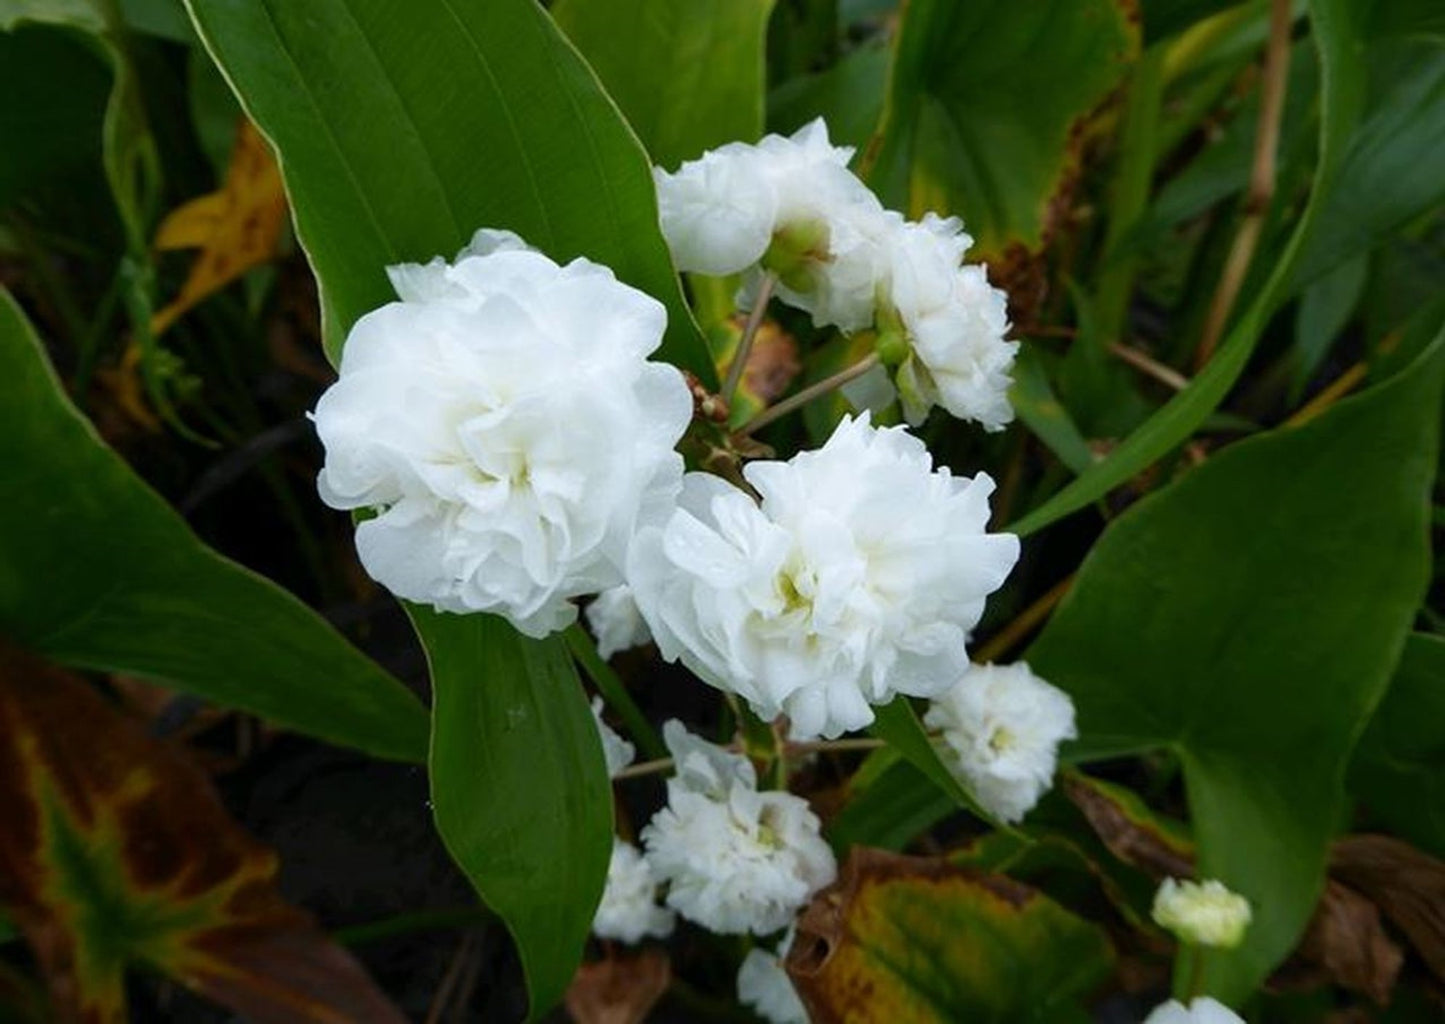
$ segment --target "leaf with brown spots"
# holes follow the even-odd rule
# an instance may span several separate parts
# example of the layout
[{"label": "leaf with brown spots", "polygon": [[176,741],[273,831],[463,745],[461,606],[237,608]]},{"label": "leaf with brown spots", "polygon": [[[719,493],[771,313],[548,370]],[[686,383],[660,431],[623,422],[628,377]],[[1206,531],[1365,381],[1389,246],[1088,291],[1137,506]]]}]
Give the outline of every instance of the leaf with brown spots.
[{"label": "leaf with brown spots", "polygon": [[1083,814],[1099,838],[1115,857],[1161,881],[1164,877],[1187,878],[1194,874],[1195,849],[1181,826],[1156,814],[1132,791],[1088,776],[1073,770],[1066,770],[1060,774],[1061,789]]},{"label": "leaf with brown spots", "polygon": [[879,1024],[949,1022],[994,1022],[1064,1019],[1111,971],[1115,954],[1103,932],[1025,884],[952,865],[942,858],[915,858],[855,847],[838,881],[818,895],[802,915],[785,965],[815,1023]]},{"label": "leaf with brown spots", "polygon": [[565,996],[565,1008],[577,1024],[641,1024],[668,988],[671,978],[670,960],[664,951],[652,948],[635,955],[626,954],[583,965],[579,968]]},{"label": "leaf with brown spots", "polygon": [[160,225],[154,243],[159,251],[193,248],[201,250],[178,296],[153,316],[150,329],[159,336],[184,313],[249,270],[273,259],[285,223],[287,208],[281,174],[267,143],[249,121],[241,120],[229,167],[220,189],[190,201],[170,213]]},{"label": "leaf with brown spots", "polygon": [[31,945],[46,976],[59,1019],[109,1023],[125,1019],[124,974],[128,965],[144,965],[260,1024],[372,1022],[398,1024],[404,1020],[351,956],[326,938],[308,915],[285,902],[275,889],[276,856],[237,827],[201,772],[181,751],[150,737],[82,680],[17,648],[0,644],[0,850],[0,903]]}]

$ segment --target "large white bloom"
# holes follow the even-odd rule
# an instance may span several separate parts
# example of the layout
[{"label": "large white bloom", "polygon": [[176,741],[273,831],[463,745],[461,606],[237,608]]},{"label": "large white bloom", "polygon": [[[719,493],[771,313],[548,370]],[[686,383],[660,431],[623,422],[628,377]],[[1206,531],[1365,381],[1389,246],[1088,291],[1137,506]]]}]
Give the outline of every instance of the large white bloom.
[{"label": "large white bloom", "polygon": [[1154,921],[1184,942],[1207,947],[1232,948],[1241,942],[1252,917],[1251,906],[1246,898],[1230,890],[1219,881],[1211,879],[1199,882],[1169,878],[1164,881],[1156,893],[1152,911]]},{"label": "large white bloom", "polygon": [[357,548],[366,571],[400,597],[456,612],[487,611],[504,615],[525,633],[538,637],[566,626],[577,614],[572,598],[620,584],[628,543],[638,524],[669,509],[680,483],[682,462],[673,449],[691,417],[691,397],[678,369],[645,360],[660,342],[667,317],[659,302],[615,280],[610,270],[581,259],[561,267],[507,233],[482,231],[456,261],[391,268],[400,299],[364,316],[352,327],[336,383],[322,396],[313,417],[327,456],[318,484],[322,499],[335,508],[378,511],[357,528]]},{"label": "large white bloom", "polygon": [[1003,339],[1009,327],[1006,294],[990,286],[983,266],[961,266],[963,255],[972,242],[957,218],[942,219],[930,213],[920,222],[908,223],[895,216],[883,236],[885,277],[880,286],[880,322],[895,316],[909,348],[899,369],[898,380],[905,413],[914,425],[922,421],[930,405],[939,405],[958,418],[977,421],[990,431],[1002,429],[1014,416],[1007,394],[1018,344]]},{"label": "large white bloom", "polygon": [[808,1018],[806,1010],[782,964],[794,939],[794,931],[790,928],[774,954],[756,947],[748,952],[740,968],[737,980],[738,999],[772,1024],[807,1024]]},{"label": "large white bloom", "polygon": [[627,570],[635,595],[665,658],[680,659],[706,682],[747,699],[764,719],[789,714],[794,738],[833,736],[868,725],[874,717],[870,704],[883,704],[899,693],[933,697],[952,685],[968,666],[965,639],[982,614],[986,596],[999,587],[1018,558],[1017,537],[986,532],[992,479],[955,477],[945,468],[934,470],[926,446],[901,428],[874,429],[866,416],[844,420],[822,448],[783,462],[753,462],[743,471],[762,503],[713,476],[687,474],[679,508],[663,526],[643,528],[634,543]]},{"label": "large white bloom", "polygon": [[1213,999],[1208,997],[1194,998],[1188,1007],[1177,1001],[1171,1000],[1155,1008],[1146,1019],[1144,1024],[1244,1024],[1244,1020],[1227,1007]]},{"label": "large white bloom", "polygon": [[630,587],[620,584],[601,593],[586,609],[585,616],[597,640],[598,653],[604,659],[609,659],[619,651],[642,645],[651,640],[651,634],[637,606]]},{"label": "large white bloom", "polygon": [[1074,706],[1066,694],[1034,675],[1025,662],[1005,666],[981,665],[971,667],[955,686],[934,701],[923,720],[929,727],[940,730],[951,757],[945,757],[983,808],[1005,822],[1018,822],[1052,784],[1060,741],[1076,737]]},{"label": "large white bloom", "polygon": [[782,791],[757,791],[755,771],[745,757],[730,753],[687,733],[674,719],[664,725],[664,738],[675,760],[677,772],[668,782],[668,802],[641,832],[648,861],[656,875],[668,884],[667,904],[690,920],[721,934],[767,934],[783,928],[814,893],[835,879],[836,864],[829,846],[821,839],[819,822],[804,799]]},{"label": "large white bloom", "polygon": [[662,938],[671,934],[675,924],[674,913],[657,903],[658,881],[647,861],[634,846],[615,837],[604,893],[594,919],[592,930],[598,937],[633,944],[648,936]]},{"label": "large white bloom", "polygon": [[777,294],[785,301],[812,314],[815,323],[854,330],[872,323],[880,253],[876,238],[885,216],[874,194],[846,168],[854,150],[830,144],[825,123],[818,118],[789,137],[769,135],[755,145],[731,143],[684,164],[675,172],[654,169],[662,229],[680,269],[713,275],[750,272],[746,292],[755,292],[762,267],[778,274]]},{"label": "large white bloom", "polygon": [[610,727],[603,718],[603,700],[596,696],[591,702],[591,708],[601,741],[610,778],[615,778],[618,773],[631,764],[635,758],[635,747]]}]

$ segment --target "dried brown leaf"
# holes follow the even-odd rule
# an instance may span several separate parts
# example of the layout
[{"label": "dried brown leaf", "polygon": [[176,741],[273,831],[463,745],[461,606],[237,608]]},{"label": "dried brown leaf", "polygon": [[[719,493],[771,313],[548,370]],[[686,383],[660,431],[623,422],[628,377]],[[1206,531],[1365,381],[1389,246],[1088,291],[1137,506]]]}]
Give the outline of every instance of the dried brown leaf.
[{"label": "dried brown leaf", "polygon": [[631,955],[616,955],[597,962],[581,965],[565,996],[566,1009],[577,1024],[641,1024],[666,991],[671,979],[670,960],[665,952],[654,948]]}]

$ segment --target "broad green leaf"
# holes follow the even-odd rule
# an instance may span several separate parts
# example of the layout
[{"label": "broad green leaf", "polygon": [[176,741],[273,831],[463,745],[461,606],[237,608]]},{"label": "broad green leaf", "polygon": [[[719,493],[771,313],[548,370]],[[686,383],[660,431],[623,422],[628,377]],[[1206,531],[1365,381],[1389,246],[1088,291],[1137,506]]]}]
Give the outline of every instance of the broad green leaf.
[{"label": "broad green leaf", "polygon": [[1339,266],[1304,289],[1296,311],[1289,398],[1291,405],[1298,402],[1310,380],[1318,370],[1335,342],[1348,324],[1363,295],[1368,275],[1369,262],[1363,255]]},{"label": "broad green leaf", "polygon": [[7,371],[6,400],[0,408],[0,525],[6,539],[0,546],[0,634],[67,665],[142,676],[318,737],[387,757],[420,760],[426,751],[426,713],[414,696],[291,595],[205,546],[165,501],[136,476],[67,399],[21,311],[7,295],[0,298],[0,362]]},{"label": "broad green leaf", "polygon": [[993,1024],[1071,1020],[1081,1000],[1111,972],[1114,951],[1101,929],[1076,916],[1035,889],[1009,879],[951,865],[940,859],[911,858],[855,848],[840,877],[799,919],[797,936],[787,962],[789,973],[815,1022],[942,1024],[964,1021]]},{"label": "broad green leaf", "polygon": [[1039,250],[1049,232],[1051,203],[1077,171],[1080,144],[1074,128],[1117,85],[1138,47],[1138,33],[1124,4],[1114,0],[1055,0],[1027,3],[999,0],[961,4],[940,0],[913,0],[905,7],[896,41],[886,103],[869,181],[886,203],[915,217],[928,210],[961,215],[983,258],[996,258],[1014,245]]},{"label": "broad green leaf", "polygon": [[[251,116],[276,147],[302,242],[319,279],[330,353],[336,355],[353,320],[391,298],[384,265],[454,251],[479,226],[511,228],[558,260],[584,254],[668,305],[671,327],[661,355],[710,381],[715,379],[708,352],[687,310],[660,231],[647,156],[584,62],[534,0],[410,0],[403,14],[388,0],[187,0],[200,34]],[[437,824],[465,872],[506,922],[519,947],[536,1014],[557,1000],[576,966],[600,893],[611,843],[610,807],[599,741],[560,637],[538,644],[483,616],[449,617],[412,609],[430,658],[434,690],[432,781]]]},{"label": "broad green leaf", "polygon": [[402,13],[390,0],[186,0],[199,33],[247,111],[278,151],[301,242],[319,279],[327,351],[336,358],[348,329],[358,317],[394,298],[383,268],[388,264],[454,254],[480,226],[508,228],[560,261],[581,255],[611,267],[619,278],[667,304],[670,324],[661,356],[711,381],[714,375],[705,346],[688,313],[659,228],[647,156],[589,69],[538,5],[528,0],[461,3],[456,0],[410,0]]},{"label": "broad green leaf", "polygon": [[1033,668],[1073,695],[1081,739],[1071,756],[1079,760],[1168,747],[1182,762],[1201,874],[1219,879],[1252,899],[1256,916],[1240,949],[1207,957],[1208,990],[1233,1003],[1245,997],[1292,948],[1311,913],[1322,882],[1327,849],[1342,810],[1344,773],[1353,745],[1388,680],[1428,579],[1428,495],[1435,474],[1444,333],[1423,356],[1400,374],[1307,423],[1238,442],[1114,520],[1087,557],[1069,594],[1026,656]]},{"label": "broad green leaf", "polygon": [[1411,636],[1390,686],[1360,741],[1350,772],[1350,790],[1365,806],[1368,812],[1393,832],[1437,856],[1445,857],[1445,741],[1440,724],[1445,721],[1445,637],[1418,633]]},{"label": "broad green leaf", "polygon": [[0,641],[0,803],[8,826],[0,834],[0,903],[25,935],[48,979],[58,1020],[124,1021],[124,973],[132,964],[156,971],[252,1020],[312,1022],[361,1021],[396,1024],[404,1020],[351,956],[330,941],[307,915],[285,902],[276,889],[277,855],[248,836],[228,814],[204,773],[178,748],[149,736],[81,679]]},{"label": "broad green leaf", "polygon": [[881,46],[870,46],[855,50],[824,71],[788,79],[768,96],[768,124],[776,131],[791,133],[816,117],[823,117],[828,126],[831,140],[838,145],[849,145],[861,150],[868,142],[878,124],[888,77],[890,52]]},{"label": "broad green leaf", "polygon": [[539,641],[520,636],[505,620],[489,615],[456,616],[412,608],[411,614],[428,650],[434,693],[433,733],[430,762],[432,794],[437,826],[451,854],[472,879],[484,901],[506,921],[519,946],[535,1016],[561,997],[577,966],[605,880],[611,849],[612,803],[599,734],[561,636]]},{"label": "broad green leaf", "polygon": [[1360,0],[1312,0],[1311,29],[1319,54],[1321,74],[1320,156],[1310,199],[1281,257],[1258,293],[1250,300],[1210,361],[1184,388],[1109,454],[1038,508],[1009,526],[1010,531],[1025,536],[1081,509],[1139,473],[1188,438],[1222,402],[1242,372],[1272,314],[1289,295],[1289,283],[1303,247],[1320,217],[1320,210],[1331,189],[1362,105],[1364,69],[1357,40]]},{"label": "broad green leaf", "polygon": [[773,0],[561,0],[552,7],[552,16],[590,64],[635,131],[655,163],[670,170],[716,146],[733,141],[756,142],[763,127],[764,45]]}]

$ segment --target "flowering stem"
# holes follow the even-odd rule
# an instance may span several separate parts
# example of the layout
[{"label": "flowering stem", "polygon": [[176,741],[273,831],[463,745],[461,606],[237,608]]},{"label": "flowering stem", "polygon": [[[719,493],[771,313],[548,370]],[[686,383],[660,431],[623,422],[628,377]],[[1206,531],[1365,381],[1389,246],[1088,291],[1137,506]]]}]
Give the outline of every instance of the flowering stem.
[{"label": "flowering stem", "polygon": [[1186,1005],[1202,994],[1205,951],[1204,947],[1191,943],[1186,946],[1186,955],[1188,962],[1188,973],[1184,997]]},{"label": "flowering stem", "polygon": [[744,373],[754,339],[763,319],[776,279],[772,273],[764,273],[755,300],[733,358],[721,393],[724,400],[731,404]]},{"label": "flowering stem", "polygon": [[735,436],[741,437],[750,435],[821,396],[828,394],[873,369],[880,361],[876,351],[850,367],[814,383],[763,411],[735,432]]},{"label": "flowering stem", "polygon": [[634,764],[618,771],[613,777],[614,781],[638,777],[667,771],[672,769],[674,765],[674,758],[666,757]]},{"label": "flowering stem", "polygon": [[1011,650],[1046,618],[1067,592],[1074,582],[1075,574],[1071,574],[1039,598],[977,650],[975,660],[979,662],[991,662]]},{"label": "flowering stem", "polygon": [[1117,342],[1110,345],[1110,351],[1118,358],[1176,391],[1181,391],[1189,385],[1189,379],[1171,367],[1155,360],[1141,351]]},{"label": "flowering stem", "polygon": [[886,745],[883,740],[872,738],[847,739],[790,743],[787,748],[789,753],[840,752],[874,750]]}]

